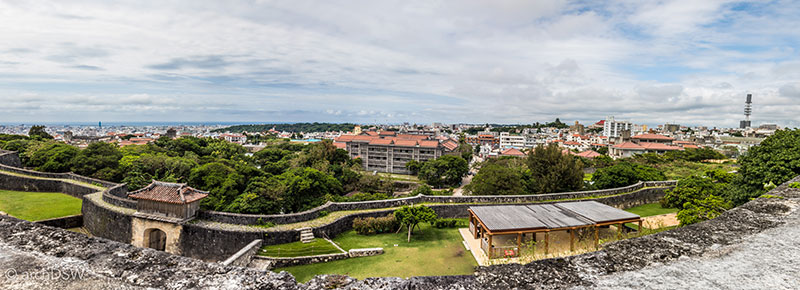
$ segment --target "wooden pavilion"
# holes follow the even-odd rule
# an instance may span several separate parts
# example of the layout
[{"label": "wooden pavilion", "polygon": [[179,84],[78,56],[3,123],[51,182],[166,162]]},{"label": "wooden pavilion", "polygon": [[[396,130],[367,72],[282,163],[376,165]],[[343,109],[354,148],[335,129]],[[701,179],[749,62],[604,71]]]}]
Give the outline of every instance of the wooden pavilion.
[{"label": "wooden pavilion", "polygon": [[[509,257],[518,256],[522,241],[526,234],[531,234],[535,242],[536,233],[544,233],[545,252],[549,252],[549,235],[551,231],[567,231],[570,235],[570,251],[574,251],[575,231],[582,229],[594,228],[594,245],[598,248],[599,240],[599,228],[611,225],[616,225],[620,237],[624,223],[638,223],[640,230],[642,225],[642,220],[640,216],[594,201],[580,201],[548,204],[518,205],[474,206],[469,208],[469,229],[475,239],[481,238],[481,247],[490,259],[497,257]],[[510,246],[496,246],[493,239],[497,236],[507,236],[516,234],[516,247]]]}]

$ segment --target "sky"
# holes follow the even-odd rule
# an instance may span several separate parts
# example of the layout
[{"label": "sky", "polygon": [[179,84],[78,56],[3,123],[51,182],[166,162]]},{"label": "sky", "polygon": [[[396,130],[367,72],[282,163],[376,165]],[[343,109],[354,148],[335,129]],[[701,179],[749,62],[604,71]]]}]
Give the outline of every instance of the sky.
[{"label": "sky", "polygon": [[788,127],[800,127],[800,3],[793,1],[566,1],[548,0],[526,1],[431,1],[202,1],[0,1],[0,123],[161,121],[178,122],[261,122],[458,123],[528,123],[554,120],[592,122],[610,117],[651,125],[670,123],[724,127],[739,126],[746,94],[753,94],[753,124],[772,123]]}]

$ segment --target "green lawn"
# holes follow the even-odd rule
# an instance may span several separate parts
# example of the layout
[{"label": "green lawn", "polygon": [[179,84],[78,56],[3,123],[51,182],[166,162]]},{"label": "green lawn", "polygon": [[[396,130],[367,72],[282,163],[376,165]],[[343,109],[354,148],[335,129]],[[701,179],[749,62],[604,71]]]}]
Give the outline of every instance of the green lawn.
[{"label": "green lawn", "polygon": [[317,238],[308,243],[297,242],[285,244],[273,245],[266,246],[261,248],[258,254],[263,256],[278,257],[290,257],[307,256],[340,253],[342,252],[333,245],[324,239]]},{"label": "green lawn", "polygon": [[377,256],[354,258],[330,262],[274,269],[273,271],[287,271],[293,274],[299,282],[305,282],[320,274],[344,274],[355,278],[362,279],[369,277],[401,277],[443,275],[468,275],[473,273],[477,265],[470,252],[466,251],[462,243],[462,239],[457,229],[437,229],[427,225],[422,225],[422,232],[415,232],[410,243],[406,241],[406,232],[395,234],[383,234],[368,236],[358,235],[353,231],[349,231],[338,236],[334,241],[344,249],[380,247],[384,248],[385,253]]},{"label": "green lawn", "polygon": [[81,208],[82,200],[62,193],[24,192],[0,190],[0,210],[7,213],[12,216],[29,221],[34,221],[59,217],[81,214]]},{"label": "green lawn", "polygon": [[626,211],[636,214],[642,217],[652,216],[678,212],[678,208],[662,208],[660,203],[652,203],[627,209]]}]

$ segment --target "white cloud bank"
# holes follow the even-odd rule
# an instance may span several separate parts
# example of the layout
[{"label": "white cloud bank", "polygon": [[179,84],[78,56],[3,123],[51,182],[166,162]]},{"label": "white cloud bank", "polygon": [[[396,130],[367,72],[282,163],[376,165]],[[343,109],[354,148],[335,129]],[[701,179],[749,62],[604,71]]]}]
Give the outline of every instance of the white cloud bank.
[{"label": "white cloud bank", "polygon": [[734,127],[740,119],[745,93],[754,93],[754,121],[800,127],[800,29],[800,5],[792,1],[754,2],[707,1],[613,1],[607,2],[521,1],[194,1],[0,1],[0,108],[0,122],[71,121],[253,121],[462,122],[524,123],[554,119],[591,121],[610,115],[647,124],[670,122]]}]

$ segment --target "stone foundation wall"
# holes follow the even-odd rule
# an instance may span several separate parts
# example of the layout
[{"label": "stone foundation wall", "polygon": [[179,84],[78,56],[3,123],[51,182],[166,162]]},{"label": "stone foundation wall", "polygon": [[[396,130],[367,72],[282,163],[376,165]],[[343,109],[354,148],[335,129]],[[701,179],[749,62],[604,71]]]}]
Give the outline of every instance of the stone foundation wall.
[{"label": "stone foundation wall", "polygon": [[50,219],[36,221],[36,223],[41,224],[48,226],[66,229],[81,227],[83,226],[83,215],[74,215],[70,216],[63,217]]},{"label": "stone foundation wall", "polygon": [[13,151],[0,150],[0,164],[13,167],[22,167],[22,165],[19,156],[17,152]]},{"label": "stone foundation wall", "polygon": [[261,246],[263,240],[255,240],[249,244],[227,259],[222,264],[226,266],[232,265],[233,266],[238,266],[245,267],[249,265],[253,258],[257,253]]},{"label": "stone foundation wall", "polygon": [[0,171],[0,189],[33,192],[59,192],[67,194],[74,197],[80,198],[84,195],[96,192],[99,190],[92,187],[51,179],[45,179],[33,178],[9,174]]},{"label": "stone foundation wall", "polygon": [[83,220],[84,226],[92,235],[124,243],[131,243],[131,237],[132,213],[127,213],[121,212],[96,202],[88,195],[83,197],[82,208]]},{"label": "stone foundation wall", "polygon": [[346,259],[350,257],[348,253],[336,253],[338,254],[333,254],[310,256],[299,257],[279,258],[259,256],[255,256],[254,259],[262,260],[266,260],[271,262],[271,268],[276,268],[294,266],[328,262]]},{"label": "stone foundation wall", "polygon": [[352,257],[362,257],[379,255],[384,253],[384,249],[382,248],[365,248],[361,249],[352,249],[348,251],[349,256]]},{"label": "stone foundation wall", "polygon": [[199,226],[190,222],[183,225],[183,231],[181,235],[180,246],[184,256],[190,257],[206,261],[223,261],[254,240],[261,239],[265,241],[269,239],[288,242],[299,240],[299,234],[295,231],[291,231],[271,233],[254,230],[251,231],[232,229],[225,230]]}]

